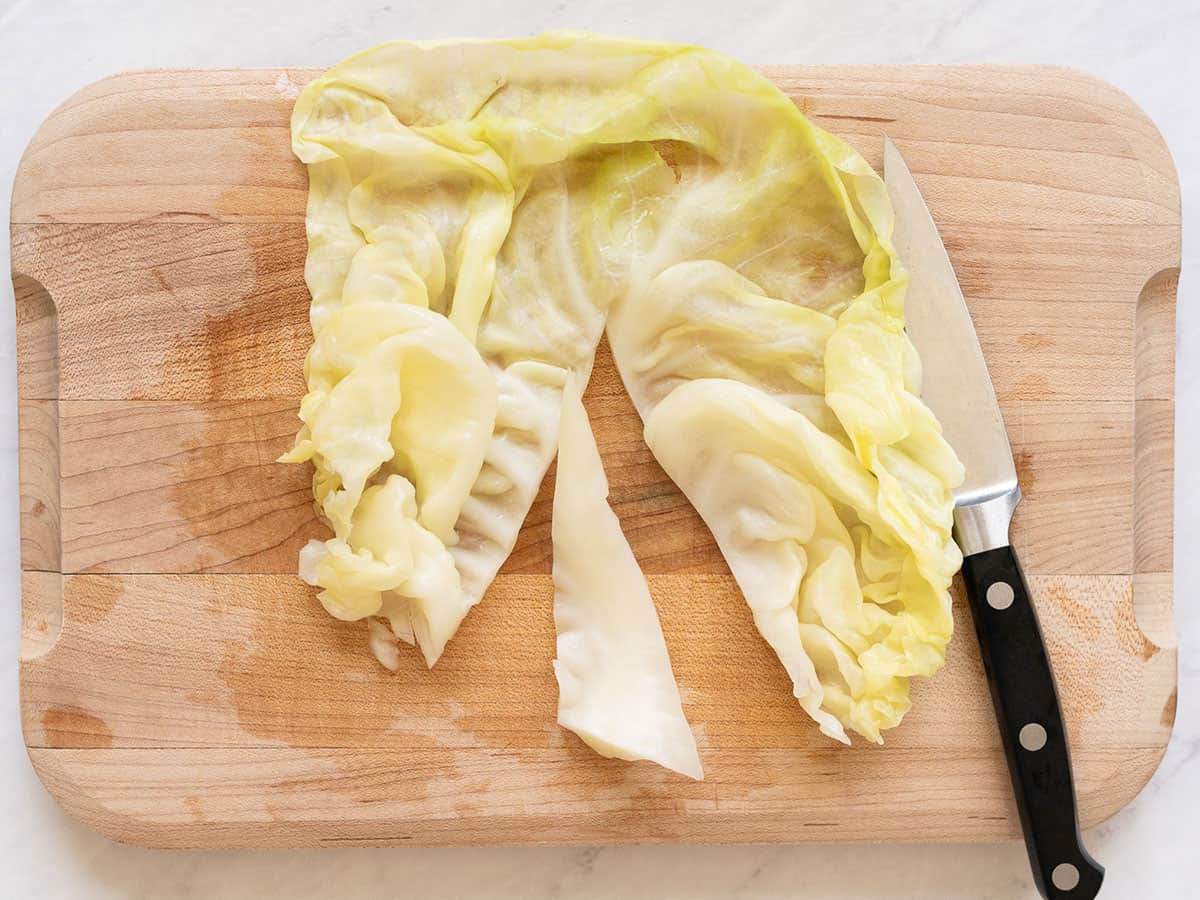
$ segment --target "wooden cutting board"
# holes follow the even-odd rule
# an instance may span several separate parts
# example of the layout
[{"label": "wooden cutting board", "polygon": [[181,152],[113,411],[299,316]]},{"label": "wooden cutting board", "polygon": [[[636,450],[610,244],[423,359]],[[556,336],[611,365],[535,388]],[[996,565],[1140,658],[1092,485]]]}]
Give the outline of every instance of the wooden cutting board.
[{"label": "wooden cutting board", "polygon": [[[821,737],[796,704],[703,524],[642,446],[639,423],[603,347],[587,400],[623,527],[648,576],[708,778],[697,784],[651,765],[602,760],[555,724],[550,567],[551,474],[500,577],[431,673],[412,652],[393,676],[368,656],[362,627],[331,620],[294,575],[298,547],[322,531],[310,508],[308,469],[272,462],[291,443],[309,334],[304,279],[306,174],[289,153],[289,109],[312,70],[227,70],[124,73],[86,88],[57,110],[38,131],[18,170],[12,206],[12,254],[18,323],[22,540],[21,711],[30,758],[47,787],[74,816],[120,841],[177,847],[367,844],[490,844],[878,840],[992,840],[1019,831],[970,620],[962,608],[944,672],[913,684],[914,709],[883,746],[840,747]],[[1023,495],[1013,538],[1025,560],[1066,710],[1083,822],[1094,825],[1125,805],[1151,776],[1165,749],[1175,712],[1176,656],[1171,604],[1174,309],[1180,249],[1180,194],[1170,156],[1150,120],[1119,91],[1073,71],[1037,67],[779,67],[766,69],[809,115],[879,164],[884,131],[902,147],[939,223],[975,318],[1014,446]]]}]

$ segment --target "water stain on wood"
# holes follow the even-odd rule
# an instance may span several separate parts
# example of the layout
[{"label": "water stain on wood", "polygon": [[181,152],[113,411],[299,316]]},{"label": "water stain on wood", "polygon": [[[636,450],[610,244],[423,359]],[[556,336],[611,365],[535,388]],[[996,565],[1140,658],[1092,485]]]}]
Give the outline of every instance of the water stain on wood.
[{"label": "water stain on wood", "polygon": [[1160,723],[1167,729],[1173,728],[1176,716],[1177,708],[1177,688],[1172,691],[1163,708],[1160,717]]},{"label": "water stain on wood", "polygon": [[[309,297],[303,276],[307,247],[303,221],[262,226],[220,224],[227,251],[208,256],[205,261],[210,268],[201,284],[205,289],[232,291],[230,295],[193,298],[193,305],[204,312],[188,333],[180,336],[159,367],[159,395],[192,399],[232,399],[298,396],[303,392],[302,361],[311,337],[308,316]],[[160,287],[170,292],[170,285],[157,267],[153,271]]]},{"label": "water stain on wood", "polygon": [[284,604],[272,605],[267,601],[255,619],[248,639],[227,640],[216,670],[243,730],[265,742],[299,747],[362,746],[377,743],[390,731],[402,707],[404,682],[430,677],[414,654],[401,654],[401,671],[398,678],[380,667],[367,650],[364,623],[343,623],[329,617],[314,599],[299,604],[290,596]]},{"label": "water stain on wood", "polygon": [[[502,596],[485,615],[471,614],[434,670],[428,670],[418,650],[403,645],[397,674],[383,669],[367,649],[365,622],[341,622],[330,617],[301,584],[273,602],[256,594],[235,598],[231,604],[250,625],[247,633],[224,642],[223,655],[216,667],[225,702],[232,709],[242,730],[262,742],[319,750],[340,747],[385,747],[396,752],[395,760],[474,747],[502,748],[511,743],[528,744],[531,735],[554,721],[553,695],[544,683],[531,691],[513,678],[513,671],[522,667],[528,653],[554,654],[548,608],[545,612],[547,640],[539,640],[524,629],[510,635],[500,633],[502,620],[532,620],[529,609],[513,611]],[[547,661],[543,683],[554,679]]]},{"label": "water stain on wood", "polygon": [[110,748],[113,744],[112,731],[103,720],[75,706],[51,706],[42,714],[41,724],[45,740],[45,746],[55,748],[87,749]]},{"label": "water stain on wood", "polygon": [[275,459],[292,444],[296,421],[292,400],[232,403],[223,408],[210,403],[197,410],[198,430],[187,438],[177,458],[181,473],[167,485],[165,500],[189,537],[186,554],[174,565],[177,571],[234,572],[283,572],[295,569],[297,554],[306,541],[321,534],[311,502],[311,471],[308,467],[280,464]]},{"label": "water stain on wood", "polygon": [[1056,340],[1048,336],[1035,332],[1027,332],[1018,336],[1017,340],[1019,345],[1023,350],[1032,351],[1050,349],[1056,346]]},{"label": "water stain on wood", "polygon": [[1064,583],[1056,583],[1049,587],[1046,594],[1048,600],[1056,606],[1069,626],[1080,633],[1089,641],[1098,640],[1102,630],[1099,618],[1089,607],[1076,598]]},{"label": "water stain on wood", "polygon": [[1125,653],[1146,663],[1162,649],[1146,636],[1137,623],[1132,588],[1130,588],[1120,602],[1113,609],[1113,625],[1116,641]]},{"label": "water stain on wood", "polygon": [[[322,532],[311,506],[311,469],[274,462],[291,444],[297,425],[296,410],[303,391],[302,358],[311,337],[308,321],[309,296],[303,278],[306,244],[302,221],[270,228],[228,225],[245,236],[237,259],[225,262],[239,271],[224,282],[240,279],[244,284],[243,295],[235,305],[206,304],[221,311],[205,315],[198,328],[180,338],[159,369],[162,393],[225,401],[256,398],[224,416],[208,405],[201,411],[210,418],[204,430],[188,443],[198,461],[189,477],[176,478],[168,490],[171,507],[193,533],[190,571],[286,571],[292,568],[301,545]],[[256,399],[278,395],[280,400]]]},{"label": "water stain on wood", "polygon": [[94,626],[108,618],[124,593],[124,581],[121,576],[111,575],[88,575],[68,578],[64,587],[66,615],[78,623]]}]

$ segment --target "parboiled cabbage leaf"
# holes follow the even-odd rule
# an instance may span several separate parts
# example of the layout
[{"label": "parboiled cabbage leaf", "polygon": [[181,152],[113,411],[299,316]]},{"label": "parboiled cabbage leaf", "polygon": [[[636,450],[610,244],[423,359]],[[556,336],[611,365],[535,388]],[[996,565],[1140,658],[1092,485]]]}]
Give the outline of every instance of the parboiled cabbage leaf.
[{"label": "parboiled cabbage leaf", "polygon": [[395,641],[419,642],[430,665],[508,555],[558,442],[563,386],[573,377],[586,384],[596,344],[604,330],[656,457],[709,523],[765,637],[791,676],[798,701],[828,735],[844,740],[846,727],[876,741],[908,708],[908,677],[937,671],[951,633],[948,586],[961,558],[951,538],[951,493],[963,472],[919,394],[920,363],[904,332],[905,273],[891,243],[892,211],[882,182],[853,148],[810,123],[776,87],[749,68],[702,48],[567,33],[506,41],[386,44],[353,56],[312,82],[297,100],[292,122],[294,152],[309,166],[307,278],[314,338],[295,460],[312,459],[316,502],[335,535],[304,550],[301,574],[320,586],[325,607],[343,618],[370,618],[370,643],[382,660],[395,662]]}]

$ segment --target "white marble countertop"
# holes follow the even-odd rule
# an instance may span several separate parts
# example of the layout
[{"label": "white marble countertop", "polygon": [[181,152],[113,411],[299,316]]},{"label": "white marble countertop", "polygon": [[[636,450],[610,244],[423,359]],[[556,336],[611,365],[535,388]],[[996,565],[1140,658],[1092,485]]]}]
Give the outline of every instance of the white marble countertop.
[{"label": "white marble countertop", "polygon": [[[1176,510],[1177,586],[1200,582],[1200,556],[1190,551],[1200,537],[1200,475],[1181,461],[1193,457],[1200,437],[1200,317],[1191,297],[1200,274],[1194,236],[1200,233],[1200,105],[1188,85],[1200,85],[1200,8],[1191,0],[1131,3],[1120,0],[899,0],[877,3],[849,0],[708,0],[674,4],[626,0],[511,0],[499,4],[349,0],[260,0],[254,3],[0,0],[0,174],[6,203],[22,148],[46,114],[80,85],[127,67],[325,65],[385,38],[512,35],[569,27],[702,43],[753,62],[1048,62],[1080,67],[1111,81],[1133,96],[1157,122],[1174,154],[1183,188],[1185,219],[1184,271],[1179,293]],[[455,897],[854,898],[1010,900],[1035,896],[1020,845],[427,850],[345,850],[278,852],[154,852],[116,845],[66,818],[38,783],[24,752],[18,716],[17,656],[19,614],[14,335],[7,240],[0,243],[0,487],[0,576],[8,598],[0,625],[0,897],[85,897],[358,898],[401,894],[429,899]],[[1181,681],[1176,732],[1160,771],[1131,806],[1087,836],[1088,846],[1109,871],[1103,898],[1181,898],[1195,893],[1189,870],[1200,836],[1194,817],[1200,805],[1200,615],[1191,590],[1176,588]]]}]

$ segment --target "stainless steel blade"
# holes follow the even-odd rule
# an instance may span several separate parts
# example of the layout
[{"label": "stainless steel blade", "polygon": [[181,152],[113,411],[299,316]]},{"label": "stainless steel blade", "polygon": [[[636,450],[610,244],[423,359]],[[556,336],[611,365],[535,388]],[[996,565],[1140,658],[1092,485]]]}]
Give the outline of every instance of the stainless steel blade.
[{"label": "stainless steel blade", "polygon": [[1008,523],[1020,496],[1010,444],[990,377],[963,294],[938,230],[907,164],[892,141],[884,137],[884,179],[895,210],[894,242],[900,261],[909,272],[910,282],[906,302],[907,330],[920,355],[923,369],[922,397],[943,425],[945,435],[967,470],[964,483],[955,493],[956,538],[966,556],[1008,544]]}]

